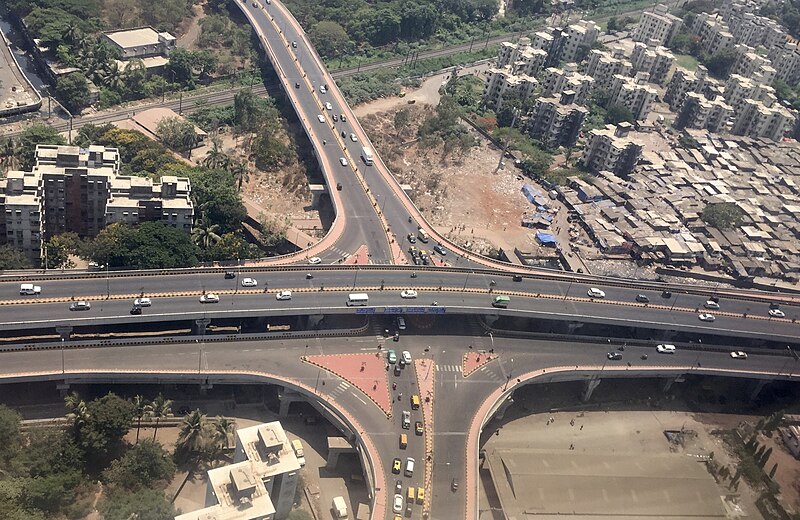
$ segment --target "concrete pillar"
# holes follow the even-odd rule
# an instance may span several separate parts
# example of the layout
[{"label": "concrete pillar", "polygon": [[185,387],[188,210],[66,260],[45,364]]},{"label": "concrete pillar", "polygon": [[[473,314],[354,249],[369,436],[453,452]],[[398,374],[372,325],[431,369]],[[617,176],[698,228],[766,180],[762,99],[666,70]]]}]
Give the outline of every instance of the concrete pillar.
[{"label": "concrete pillar", "polygon": [[312,195],[312,199],[311,206],[314,208],[319,208],[319,204],[321,196],[328,191],[325,185],[319,184],[309,184],[309,189]]},{"label": "concrete pillar", "polygon": [[324,316],[324,315],[320,314],[317,314],[313,315],[309,315],[308,317],[307,328],[310,329],[314,329],[318,328],[319,323],[323,320]]},{"label": "concrete pillar", "polygon": [[685,381],[682,375],[677,377],[664,379],[662,386],[662,390],[665,394],[670,390],[672,385],[675,383],[681,383]]},{"label": "concrete pillar", "polygon": [[195,319],[192,328],[192,335],[205,335],[206,333],[207,326],[211,323],[211,319],[207,318]]},{"label": "concrete pillar", "polygon": [[306,400],[304,396],[292,390],[287,390],[285,387],[279,394],[278,396],[280,404],[279,411],[279,417],[283,418],[288,416],[290,404],[294,402],[305,402]]},{"label": "concrete pillar", "polygon": [[496,315],[484,315],[483,320],[488,327],[490,327],[499,319],[499,315],[494,314]]},{"label": "concrete pillar", "polygon": [[515,402],[510,394],[498,408],[495,414],[494,418],[498,420],[504,419],[504,416],[509,407]]},{"label": "concrete pillar", "polygon": [[56,331],[60,336],[62,341],[69,341],[71,338],[71,334],[73,330],[73,326],[56,326]]},{"label": "concrete pillar", "polygon": [[600,383],[601,379],[597,378],[595,379],[586,380],[584,384],[584,390],[581,397],[582,402],[588,402],[590,399],[594,391]]},{"label": "concrete pillar", "polygon": [[753,385],[749,395],[749,400],[754,401],[758,396],[768,381],[763,379],[755,381]]},{"label": "concrete pillar", "polygon": [[68,395],[70,387],[69,383],[63,382],[65,383],[57,383],[57,389],[59,392],[61,397],[65,397]]}]

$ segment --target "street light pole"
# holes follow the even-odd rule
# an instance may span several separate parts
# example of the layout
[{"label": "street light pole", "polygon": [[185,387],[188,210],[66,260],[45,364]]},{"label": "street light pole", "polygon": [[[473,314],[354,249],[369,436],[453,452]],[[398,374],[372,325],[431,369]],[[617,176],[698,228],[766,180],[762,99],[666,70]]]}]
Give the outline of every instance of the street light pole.
[{"label": "street light pole", "polygon": [[571,286],[574,281],[574,279],[571,279],[566,292],[564,296],[564,300],[566,300],[568,296],[569,292],[571,288]]},{"label": "street light pole", "polygon": [[109,267],[109,263],[107,260],[105,267],[106,267],[106,271],[107,291],[107,299],[110,299],[110,288]]}]

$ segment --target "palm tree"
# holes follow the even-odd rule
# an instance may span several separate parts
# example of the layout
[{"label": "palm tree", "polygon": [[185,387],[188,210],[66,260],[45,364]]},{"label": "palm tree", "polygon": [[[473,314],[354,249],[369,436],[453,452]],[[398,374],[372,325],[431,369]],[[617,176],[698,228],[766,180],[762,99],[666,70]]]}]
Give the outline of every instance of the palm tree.
[{"label": "palm tree", "polygon": [[203,249],[208,249],[221,240],[221,236],[219,234],[220,226],[216,224],[211,224],[203,213],[201,217],[194,226],[191,233],[192,239],[194,243]]},{"label": "palm tree", "polygon": [[135,416],[137,420],[136,443],[138,444],[141,422],[143,418],[149,416],[151,412],[151,405],[146,399],[139,395],[135,395],[133,399],[133,403],[135,407]]},{"label": "palm tree", "polygon": [[227,169],[230,163],[230,159],[220,147],[220,142],[218,138],[212,138],[212,147],[207,152],[205,157],[202,162],[204,166],[214,169],[219,168]]},{"label": "palm tree", "polygon": [[117,61],[107,62],[102,73],[103,76],[102,81],[105,86],[113,90],[120,91],[124,88],[125,84],[123,73]]},{"label": "palm tree", "polygon": [[237,183],[237,188],[240,193],[242,189],[243,182],[249,179],[249,170],[246,164],[242,161],[235,161],[230,164],[228,170],[233,176]]},{"label": "palm tree", "polygon": [[156,423],[154,429],[153,441],[155,441],[157,432],[159,426],[160,418],[172,415],[172,401],[165,398],[160,392],[151,404],[151,410],[152,416],[156,418]]},{"label": "palm tree", "polygon": [[62,32],[62,37],[68,44],[73,45],[81,38],[83,34],[81,30],[78,26],[75,20],[70,20],[64,28]]},{"label": "palm tree", "polygon": [[236,427],[236,421],[219,415],[215,425],[215,433],[223,449],[227,449],[229,446],[229,440]]},{"label": "palm tree", "polygon": [[81,399],[77,393],[73,392],[66,396],[64,400],[68,410],[67,417],[71,422],[76,431],[79,432],[81,428],[86,422],[89,419],[90,415],[85,401]]},{"label": "palm tree", "polygon": [[203,451],[209,432],[207,416],[197,409],[184,417],[177,441],[177,447],[189,454],[193,454],[197,455]]},{"label": "palm tree", "polygon": [[19,163],[20,146],[16,140],[10,137],[8,137],[0,143],[0,162],[3,166],[4,172],[14,169]]}]

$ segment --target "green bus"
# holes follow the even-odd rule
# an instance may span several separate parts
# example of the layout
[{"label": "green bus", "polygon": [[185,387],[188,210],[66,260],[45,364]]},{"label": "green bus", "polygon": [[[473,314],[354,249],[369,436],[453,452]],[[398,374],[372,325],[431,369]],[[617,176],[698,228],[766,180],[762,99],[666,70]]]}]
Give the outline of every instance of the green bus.
[{"label": "green bus", "polygon": [[491,304],[495,307],[502,308],[507,308],[510,301],[510,297],[502,295],[500,296],[496,296]]}]

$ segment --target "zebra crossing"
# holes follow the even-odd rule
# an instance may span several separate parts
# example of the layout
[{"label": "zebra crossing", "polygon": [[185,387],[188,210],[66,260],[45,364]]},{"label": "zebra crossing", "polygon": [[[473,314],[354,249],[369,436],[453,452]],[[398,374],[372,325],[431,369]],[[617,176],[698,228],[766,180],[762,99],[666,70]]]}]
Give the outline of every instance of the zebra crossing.
[{"label": "zebra crossing", "polygon": [[333,261],[332,264],[339,263],[340,259],[346,259],[350,257],[352,255],[348,252],[342,249],[335,246],[333,246],[329,249],[338,254],[339,259]]},{"label": "zebra crossing", "polygon": [[503,382],[507,380],[499,374],[494,370],[485,366],[484,366],[477,370],[484,377],[494,382]]},{"label": "zebra crossing", "polygon": [[456,364],[448,365],[437,364],[436,367],[436,371],[439,372],[461,372],[462,369],[460,365],[454,365]]},{"label": "zebra crossing", "polygon": [[338,386],[330,392],[330,395],[334,397],[338,397],[340,396],[349,389],[351,385],[345,381],[341,381]]}]

